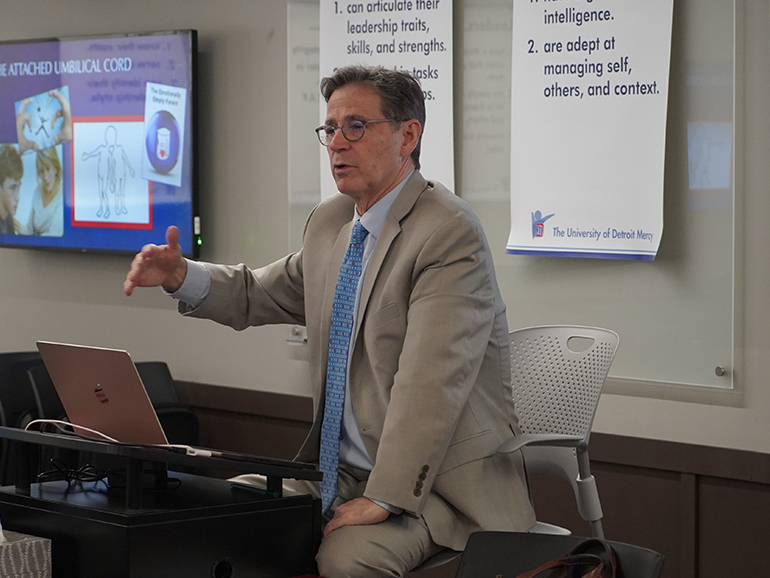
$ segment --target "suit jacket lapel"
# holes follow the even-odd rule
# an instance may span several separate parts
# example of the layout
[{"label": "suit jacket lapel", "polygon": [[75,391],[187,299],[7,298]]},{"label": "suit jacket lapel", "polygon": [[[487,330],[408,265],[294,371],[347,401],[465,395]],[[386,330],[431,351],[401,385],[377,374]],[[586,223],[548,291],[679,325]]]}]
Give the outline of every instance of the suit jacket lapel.
[{"label": "suit jacket lapel", "polygon": [[401,231],[401,221],[412,209],[418,198],[428,185],[427,181],[415,170],[392,206],[368,263],[360,298],[357,320],[356,333],[359,331],[369,298],[383,262],[389,250],[392,243]]}]

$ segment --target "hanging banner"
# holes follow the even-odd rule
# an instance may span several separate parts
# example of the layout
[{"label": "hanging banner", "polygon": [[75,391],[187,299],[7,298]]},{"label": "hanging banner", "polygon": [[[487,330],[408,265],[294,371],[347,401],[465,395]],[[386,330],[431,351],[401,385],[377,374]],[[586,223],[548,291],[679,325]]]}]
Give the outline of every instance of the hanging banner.
[{"label": "hanging banner", "polygon": [[663,179],[673,0],[513,0],[512,110],[511,119],[511,230],[506,251],[510,254],[599,258],[653,260],[658,249],[663,228]]},{"label": "hanging banner", "polygon": [[[452,37],[452,0],[382,0],[374,2],[365,2],[320,0],[320,77],[330,76],[337,68],[351,64],[377,65],[409,71],[420,81],[426,100],[426,124],[421,149],[421,172],[427,179],[439,181],[453,191],[454,183]],[[337,191],[330,172],[327,152],[323,149],[321,160],[321,193],[325,197]],[[320,125],[326,115],[326,103],[321,99]]]},{"label": "hanging banner", "polygon": [[[319,125],[318,110],[320,97],[319,90],[319,9],[318,3],[305,0],[289,0],[287,4],[288,126],[289,202],[292,207],[299,206],[302,213],[307,213],[307,207],[311,208],[321,200],[318,179],[319,170],[317,160],[318,140],[309,132]],[[305,217],[302,216],[300,233],[304,227]]]}]

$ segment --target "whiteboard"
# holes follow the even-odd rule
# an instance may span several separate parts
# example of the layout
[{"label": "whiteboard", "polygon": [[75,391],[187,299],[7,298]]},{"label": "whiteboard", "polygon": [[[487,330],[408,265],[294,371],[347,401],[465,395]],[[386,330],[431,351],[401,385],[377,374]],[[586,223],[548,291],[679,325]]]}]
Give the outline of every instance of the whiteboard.
[{"label": "whiteboard", "polygon": [[[739,365],[740,319],[736,316],[741,263],[735,256],[741,229],[736,226],[735,162],[736,124],[736,5],[718,0],[683,0],[675,2],[664,186],[664,228],[659,252],[654,262],[621,262],[506,255],[505,250],[510,224],[510,130],[511,102],[511,42],[513,10],[511,0],[467,0],[455,3],[455,193],[469,201],[481,219],[493,250],[499,283],[507,308],[510,329],[543,324],[571,324],[605,326],[621,334],[621,343],[611,371],[611,380],[624,386],[659,392],[661,387],[683,386],[704,391],[732,391],[739,385],[734,368]],[[291,204],[289,228],[293,250],[299,247],[303,222],[311,207],[298,202]],[[542,170],[559,170],[558,159],[544,158]]]}]

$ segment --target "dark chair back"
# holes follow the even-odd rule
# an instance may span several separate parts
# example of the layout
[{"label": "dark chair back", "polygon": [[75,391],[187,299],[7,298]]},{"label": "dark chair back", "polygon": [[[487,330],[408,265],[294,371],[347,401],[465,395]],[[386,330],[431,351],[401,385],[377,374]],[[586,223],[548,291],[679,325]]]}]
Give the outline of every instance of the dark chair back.
[{"label": "dark chair back", "polygon": [[33,390],[35,397],[38,418],[65,420],[66,414],[50,376],[45,365],[36,365],[27,371]]},{"label": "dark chair back", "polygon": [[172,444],[198,445],[199,436],[199,423],[194,411],[180,403],[172,376],[166,362],[136,362],[136,367],[168,440]]},{"label": "dark chair back", "polygon": [[34,394],[26,371],[31,367],[44,363],[38,351],[0,352],[0,425],[8,427],[23,427],[36,417],[36,404]]},{"label": "dark chair back", "polygon": [[[511,532],[478,532],[471,535],[462,556],[455,578],[487,578],[498,575],[514,577],[522,573],[536,568],[548,561],[566,554],[585,538],[576,536]],[[617,554],[618,570],[617,578],[660,578],[664,557],[660,553],[638,546],[607,540]]]},{"label": "dark chair back", "polygon": [[[23,428],[38,416],[34,393],[27,372],[29,368],[44,363],[38,351],[0,352],[0,425],[8,427]],[[0,485],[9,485],[14,483],[16,478],[15,473],[18,467],[15,449],[13,444],[7,440],[2,440],[0,447]]]},{"label": "dark chair back", "polygon": [[173,378],[166,363],[157,361],[151,361],[147,362],[137,362],[135,365],[153,406],[172,405],[179,405],[179,400]]},{"label": "dark chair back", "polygon": [[[37,406],[36,411],[39,419],[51,419],[67,421],[67,416],[54,385],[45,365],[37,365],[30,368],[27,373],[34,392]],[[55,471],[52,466],[54,460],[66,467],[75,469],[79,466],[94,460],[95,456],[91,454],[82,454],[77,451],[51,447],[40,447],[39,452],[39,470],[50,472]],[[60,432],[52,427],[45,431]]]}]

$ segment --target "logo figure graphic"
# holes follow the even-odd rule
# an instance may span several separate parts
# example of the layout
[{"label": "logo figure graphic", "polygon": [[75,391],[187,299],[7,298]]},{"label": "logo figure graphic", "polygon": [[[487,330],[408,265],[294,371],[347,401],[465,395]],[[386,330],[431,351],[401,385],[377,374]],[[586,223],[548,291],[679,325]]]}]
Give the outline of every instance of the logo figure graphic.
[{"label": "logo figure graphic", "polygon": [[114,194],[115,215],[128,214],[125,204],[125,188],[128,172],[133,179],[135,173],[123,146],[118,143],[117,129],[113,125],[109,125],[105,128],[104,139],[104,144],[97,146],[92,152],[84,152],[81,157],[83,161],[97,157],[97,174],[99,193],[100,207],[96,215],[107,219],[110,214],[108,193]]},{"label": "logo figure graphic", "polygon": [[531,213],[532,223],[532,237],[535,238],[539,237],[543,237],[544,231],[544,223],[556,214],[551,214],[543,217],[541,211],[537,210],[533,213]]}]

